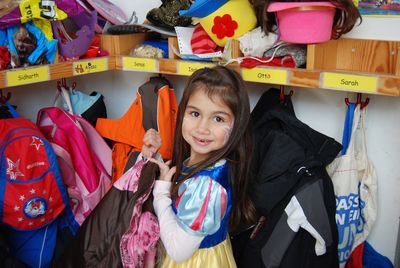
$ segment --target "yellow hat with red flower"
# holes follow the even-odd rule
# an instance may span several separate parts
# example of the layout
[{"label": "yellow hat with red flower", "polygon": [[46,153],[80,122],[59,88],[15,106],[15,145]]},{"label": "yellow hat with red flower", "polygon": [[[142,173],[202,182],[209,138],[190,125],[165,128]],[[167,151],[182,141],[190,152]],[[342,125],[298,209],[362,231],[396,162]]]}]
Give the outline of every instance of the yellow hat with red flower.
[{"label": "yellow hat with red flower", "polygon": [[198,17],[201,25],[213,41],[219,46],[223,47],[228,39],[232,39],[237,38],[255,28],[257,24],[257,20],[254,9],[248,0],[196,0],[188,10],[180,10],[180,16],[187,16]]}]

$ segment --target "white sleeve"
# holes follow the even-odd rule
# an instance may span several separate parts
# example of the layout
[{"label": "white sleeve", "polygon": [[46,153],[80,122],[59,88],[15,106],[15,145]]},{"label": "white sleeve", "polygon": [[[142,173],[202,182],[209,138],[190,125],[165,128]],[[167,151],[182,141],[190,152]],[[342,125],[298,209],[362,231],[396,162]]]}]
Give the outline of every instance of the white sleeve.
[{"label": "white sleeve", "polygon": [[170,197],[170,192],[171,182],[156,180],[153,191],[154,199],[153,203],[156,215],[157,215],[160,227],[160,236],[168,255],[177,262],[183,261],[191,257],[195,251],[199,248],[204,236],[195,236],[188,233],[178,225],[176,216],[171,207],[172,201]]}]

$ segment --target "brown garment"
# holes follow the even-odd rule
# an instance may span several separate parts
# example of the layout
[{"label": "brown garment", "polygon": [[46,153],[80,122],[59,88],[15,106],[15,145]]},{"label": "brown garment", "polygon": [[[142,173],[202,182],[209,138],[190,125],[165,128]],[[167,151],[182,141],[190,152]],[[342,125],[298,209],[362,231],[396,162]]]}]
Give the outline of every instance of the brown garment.
[{"label": "brown garment", "polygon": [[[120,241],[122,236],[128,228],[131,221],[132,212],[138,198],[150,192],[155,178],[158,171],[158,167],[155,163],[148,162],[143,168],[140,175],[138,188],[136,192],[122,191],[114,187],[108,192],[82,225],[79,230],[77,235],[66,249],[62,257],[53,267],[84,268],[94,267],[99,268],[111,268],[122,267],[120,252]],[[153,211],[152,200],[150,193],[149,197],[142,207],[142,210]]]}]

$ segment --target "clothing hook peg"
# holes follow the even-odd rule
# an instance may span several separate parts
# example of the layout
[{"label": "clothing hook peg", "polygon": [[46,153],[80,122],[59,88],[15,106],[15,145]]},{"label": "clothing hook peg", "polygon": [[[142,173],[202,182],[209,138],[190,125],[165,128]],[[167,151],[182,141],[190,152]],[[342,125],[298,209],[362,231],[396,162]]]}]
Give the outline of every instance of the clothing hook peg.
[{"label": "clothing hook peg", "polygon": [[284,91],[285,89],[283,85],[280,85],[280,92],[279,99],[280,103],[284,103],[285,99],[285,95]]},{"label": "clothing hook peg", "polygon": [[57,87],[58,91],[61,91],[61,82],[59,81],[57,81]]},{"label": "clothing hook peg", "polygon": [[357,93],[357,99],[356,104],[361,104],[361,93]]},{"label": "clothing hook peg", "polygon": [[361,105],[360,106],[360,110],[361,109],[365,108],[368,104],[369,102],[369,98],[366,98],[365,101],[362,101],[362,95],[361,93],[357,93],[357,104]]},{"label": "clothing hook peg", "polygon": [[360,109],[364,109],[369,103],[369,98],[366,98],[364,102],[361,102],[360,106],[361,104]]},{"label": "clothing hook peg", "polygon": [[8,92],[7,95],[5,95],[3,94],[3,90],[0,90],[0,103],[3,105],[5,105],[7,101],[9,101],[11,97],[11,92]]},{"label": "clothing hook peg", "polygon": [[66,78],[62,78],[62,86],[65,88],[67,88]]},{"label": "clothing hook peg", "polygon": [[285,94],[285,87],[284,85],[280,85],[280,92],[279,99],[281,104],[283,104],[285,102],[285,98],[288,96],[289,97],[293,96],[294,92],[293,90],[290,90],[289,94]]}]

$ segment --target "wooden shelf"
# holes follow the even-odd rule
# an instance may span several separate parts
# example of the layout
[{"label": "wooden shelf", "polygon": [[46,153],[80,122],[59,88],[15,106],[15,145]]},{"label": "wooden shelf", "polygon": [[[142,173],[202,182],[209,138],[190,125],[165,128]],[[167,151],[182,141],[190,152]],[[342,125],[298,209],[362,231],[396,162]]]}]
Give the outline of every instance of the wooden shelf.
[{"label": "wooden shelf", "polygon": [[[307,69],[264,67],[258,67],[251,69],[240,68],[238,64],[228,65],[240,73],[245,81],[320,89],[336,90],[393,96],[400,96],[400,55],[400,42],[391,41],[363,40],[341,38],[317,45],[307,45]],[[210,65],[210,63],[189,62],[180,60],[174,55],[172,47],[178,47],[176,38],[168,38],[168,46],[170,59],[146,60],[121,55],[128,55],[130,48],[139,44],[148,37],[142,34],[131,34],[133,35],[103,36],[104,44],[110,44],[114,48],[113,53],[116,57],[116,69],[126,71],[136,71],[180,75],[190,75],[194,70]],[[232,58],[241,57],[238,40],[232,40]]]},{"label": "wooden shelf", "polygon": [[[363,93],[392,96],[400,96],[400,75],[391,75],[363,72],[353,72],[342,70],[312,70],[293,68],[261,67],[257,67],[252,69],[240,68],[238,64],[232,64],[227,67],[234,69],[240,73],[245,81],[263,83],[284,85],[298,87],[345,91]],[[147,60],[125,56],[116,56],[116,69],[126,71],[137,71],[178,75],[189,75],[196,69],[212,65],[211,63],[192,62],[173,59]]]},{"label": "wooden shelf", "polygon": [[[234,69],[243,75],[244,81],[272,84],[276,84],[297,87],[345,91],[372,94],[392,96],[400,96],[400,74],[393,75],[363,72],[354,72],[343,70],[314,70],[290,68],[262,67],[257,67],[252,69],[240,68],[238,64],[232,64],[227,67]],[[0,89],[19,85],[15,79],[15,75],[23,75],[28,77],[37,71],[48,74],[44,78],[34,79],[27,79],[27,81],[22,81],[20,85],[52,80],[105,71],[116,70],[146,72],[188,76],[197,69],[213,65],[212,63],[185,61],[174,59],[159,59],[161,60],[136,58],[126,56],[109,56],[111,57],[98,58],[40,66],[35,66],[27,68],[0,71]],[[77,68],[83,70],[81,74]]]},{"label": "wooden shelf", "polygon": [[81,75],[112,70],[115,70],[115,57],[98,57],[100,58],[86,59],[70,62],[64,62],[47,65],[40,65],[23,68],[19,68],[0,71],[0,89],[10,87],[24,85],[70,77]]}]

